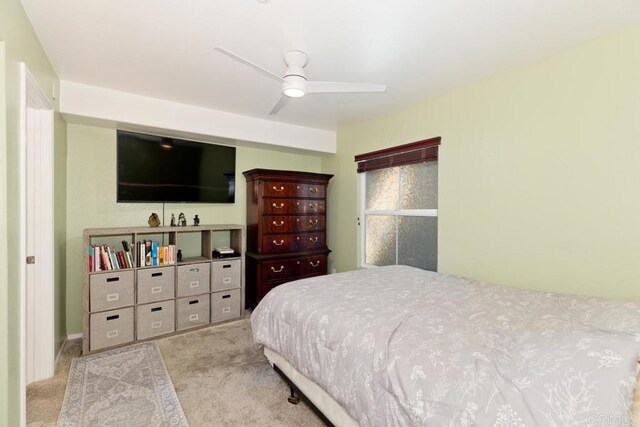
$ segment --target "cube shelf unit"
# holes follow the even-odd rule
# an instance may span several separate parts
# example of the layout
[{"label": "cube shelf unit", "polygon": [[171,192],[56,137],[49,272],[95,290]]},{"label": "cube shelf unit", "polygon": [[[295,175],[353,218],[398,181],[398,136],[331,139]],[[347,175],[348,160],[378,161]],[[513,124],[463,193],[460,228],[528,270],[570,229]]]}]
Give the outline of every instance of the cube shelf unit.
[{"label": "cube shelf unit", "polygon": [[[241,318],[244,314],[245,300],[244,253],[245,225],[213,225],[161,227],[101,228],[85,229],[83,235],[83,355],[144,340],[167,336]],[[113,270],[90,271],[89,246],[107,244],[120,250],[123,239],[137,249],[136,243],[146,240],[154,240],[166,245],[175,245],[186,254],[181,261],[170,265],[146,266]],[[233,257],[217,258],[212,255],[216,246],[228,246],[236,251]],[[134,264],[139,254],[134,252]]]}]

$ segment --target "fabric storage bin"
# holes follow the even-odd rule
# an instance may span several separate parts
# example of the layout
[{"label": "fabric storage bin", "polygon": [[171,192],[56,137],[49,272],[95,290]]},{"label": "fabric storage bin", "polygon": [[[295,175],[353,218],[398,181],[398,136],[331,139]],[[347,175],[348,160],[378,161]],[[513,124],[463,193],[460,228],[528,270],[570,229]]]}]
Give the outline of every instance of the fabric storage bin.
[{"label": "fabric storage bin", "polygon": [[211,296],[211,323],[235,318],[240,316],[240,289],[234,289],[234,290],[212,293]]},{"label": "fabric storage bin", "polygon": [[114,271],[89,275],[89,282],[90,306],[90,311],[93,312],[113,309],[126,306],[134,305],[134,273],[131,269],[127,271]]},{"label": "fabric storage bin", "polygon": [[210,263],[201,263],[197,264],[182,265],[177,267],[177,296],[180,297],[200,294],[210,292]]},{"label": "fabric storage bin", "polygon": [[134,311],[133,307],[91,314],[89,319],[90,327],[90,352],[104,348],[111,347],[134,341]]},{"label": "fabric storage bin", "polygon": [[216,261],[211,263],[211,291],[214,291],[226,289],[241,288],[241,259],[234,259],[232,260]]},{"label": "fabric storage bin", "polygon": [[137,306],[137,339],[143,339],[166,334],[175,331],[175,300]]},{"label": "fabric storage bin", "polygon": [[174,297],[175,267],[163,267],[157,268],[142,269],[137,271],[137,303],[148,303],[170,299]]},{"label": "fabric storage bin", "polygon": [[185,298],[179,298],[177,301],[177,330],[181,330],[208,324],[210,319],[210,301],[209,294],[204,294]]}]

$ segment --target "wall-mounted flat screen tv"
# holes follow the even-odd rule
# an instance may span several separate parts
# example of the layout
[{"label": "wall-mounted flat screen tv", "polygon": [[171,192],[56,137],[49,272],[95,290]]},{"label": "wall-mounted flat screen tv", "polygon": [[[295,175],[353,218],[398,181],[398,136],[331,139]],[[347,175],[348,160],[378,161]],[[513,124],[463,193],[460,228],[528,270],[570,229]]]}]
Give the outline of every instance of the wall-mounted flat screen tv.
[{"label": "wall-mounted flat screen tv", "polygon": [[235,170],[236,148],[232,147],[123,131],[117,131],[117,202],[186,202],[209,203],[235,203]]}]

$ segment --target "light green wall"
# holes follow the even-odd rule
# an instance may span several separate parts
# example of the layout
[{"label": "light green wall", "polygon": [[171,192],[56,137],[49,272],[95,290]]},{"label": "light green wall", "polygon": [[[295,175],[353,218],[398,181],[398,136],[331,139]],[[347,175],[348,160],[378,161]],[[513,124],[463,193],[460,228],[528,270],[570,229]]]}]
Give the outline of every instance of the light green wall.
[{"label": "light green wall", "polygon": [[373,121],[342,129],[338,133],[338,155],[323,158],[323,172],[336,174],[329,197],[329,244],[332,249],[331,265],[341,271],[357,267],[357,177],[353,155],[436,136],[442,136],[439,165],[439,271],[525,288],[619,298],[640,299],[640,74],[640,26],[636,25],[583,44],[534,64],[466,86],[445,95]]},{"label": "light green wall", "polygon": [[[3,0],[0,4],[0,40],[4,41],[5,59],[1,76],[5,94],[2,115],[7,130],[3,136],[0,172],[2,171],[0,205],[0,242],[1,270],[0,283],[2,289],[0,296],[0,351],[4,351],[1,372],[6,368],[6,375],[0,375],[0,425],[18,425],[20,401],[22,397],[19,391],[19,331],[20,325],[19,306],[19,267],[21,260],[7,258],[7,248],[12,248],[11,255],[18,253],[19,237],[19,153],[20,61],[25,63],[46,94],[50,95],[52,84],[58,84],[58,79],[31,26],[18,0]],[[66,158],[66,126],[60,115],[55,113],[55,180],[54,184],[55,198],[55,245],[57,249],[64,248],[66,204]],[[65,252],[57,250],[55,256],[56,279],[55,284],[56,305],[55,310],[55,328],[58,348],[61,343],[66,331],[63,312],[65,275],[64,264]]]},{"label": "light green wall", "polygon": [[[162,216],[162,203],[142,204],[116,203],[116,130],[71,124],[67,128],[68,147],[67,168],[67,279],[67,330],[69,334],[82,332],[82,232],[86,228],[121,226],[147,226],[147,219],[152,211]],[[236,202],[232,204],[165,204],[166,223],[170,222],[170,215],[173,211],[177,217],[179,212],[184,212],[189,224],[197,213],[202,224],[246,224],[246,183],[241,172],[254,168],[284,169],[320,172],[322,159],[316,155],[294,153],[242,147],[238,147],[236,154]]]}]

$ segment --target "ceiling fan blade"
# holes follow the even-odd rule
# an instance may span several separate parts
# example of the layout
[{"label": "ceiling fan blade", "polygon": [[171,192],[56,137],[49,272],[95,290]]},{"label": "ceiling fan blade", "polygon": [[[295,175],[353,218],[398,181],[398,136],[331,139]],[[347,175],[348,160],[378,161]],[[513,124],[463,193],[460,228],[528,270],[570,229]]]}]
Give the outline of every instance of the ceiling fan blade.
[{"label": "ceiling fan blade", "polygon": [[281,83],[284,82],[283,78],[274,73],[242,57],[241,57],[226,49],[215,45],[214,49],[242,63],[256,70],[265,74]]},{"label": "ceiling fan blade", "polygon": [[288,102],[290,98],[283,95],[280,99],[272,109],[269,113],[269,115],[274,115],[278,113]]},{"label": "ceiling fan blade", "polygon": [[365,83],[332,82],[331,82],[309,81],[307,83],[307,93],[334,93],[377,92],[386,92],[386,85],[381,84]]}]

